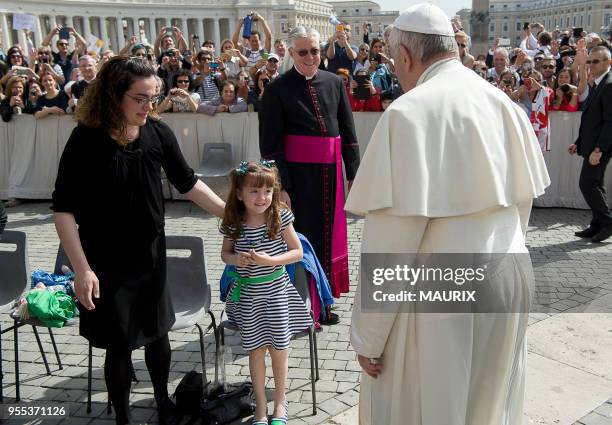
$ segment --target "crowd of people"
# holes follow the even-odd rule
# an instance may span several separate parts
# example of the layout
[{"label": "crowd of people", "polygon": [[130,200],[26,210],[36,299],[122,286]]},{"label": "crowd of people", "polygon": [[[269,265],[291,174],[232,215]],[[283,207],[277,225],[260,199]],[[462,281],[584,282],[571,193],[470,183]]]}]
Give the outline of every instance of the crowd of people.
[{"label": "crowd of people", "polygon": [[[161,27],[152,46],[133,35],[120,51],[102,50],[98,54],[88,51],[86,34],[81,35],[72,27],[55,26],[43,39],[40,46],[33,46],[31,33],[27,34],[28,46],[13,45],[6,52],[0,51],[0,110],[3,121],[8,122],[14,114],[33,114],[37,119],[52,115],[73,114],[80,98],[103,64],[115,55],[140,58],[154,67],[158,76],[159,94],[155,107],[155,113],[178,112],[202,113],[212,115],[223,112],[232,113],[258,109],[267,84],[292,67],[292,61],[287,52],[286,40],[274,38],[266,20],[256,12],[249,16],[252,26],[251,32],[244,30],[244,18],[240,18],[231,39],[224,39],[218,47],[210,39],[201,43],[197,34],[189,40],[178,27]],[[353,111],[383,111],[386,105],[403,93],[393,73],[394,67],[383,38],[369,38],[368,24],[364,24],[363,39],[358,47],[352,44],[350,25],[337,25],[335,34],[319,47],[322,60],[320,68],[338,74],[345,80]],[[59,38],[60,33],[65,37],[66,29],[70,39]]]},{"label": "crowd of people", "polygon": [[[245,38],[244,18],[240,18],[231,39],[224,39],[218,47],[211,39],[201,43],[197,35],[189,41],[178,27],[161,27],[152,46],[133,36],[117,54],[144,59],[156,69],[160,88],[155,113],[188,112],[209,114],[242,112],[257,109],[268,83],[291,68],[293,62],[287,52],[286,40],[275,39],[266,20],[256,12],[250,16],[253,26],[249,37]],[[553,110],[572,112],[578,111],[586,102],[589,90],[589,54],[595,47],[602,46],[609,51],[611,44],[598,34],[580,32],[573,29],[548,31],[542,24],[536,23],[524,26],[519,47],[501,46],[499,37],[486,55],[473,56],[470,52],[470,37],[464,32],[460,21],[455,19],[452,23],[461,63],[502,90],[523,108],[530,118],[544,151],[551,149],[548,137],[548,113]],[[98,56],[88,53],[86,38],[71,27],[66,28],[72,40],[59,38],[52,49],[52,41],[62,28],[58,25],[46,35],[38,48],[25,49],[19,45],[11,46],[6,53],[0,51],[0,111],[4,121],[9,121],[13,114],[28,113],[40,118],[73,113],[79,99],[102,65],[116,54],[110,50],[102,50]],[[338,24],[335,33],[320,46],[321,63],[320,68],[337,74],[344,81],[352,111],[381,112],[403,92],[395,75],[395,67],[388,50],[387,32],[381,37],[370,37],[370,26],[364,22],[360,44],[353,44],[351,25]],[[75,47],[73,51],[68,50],[72,41]]]},{"label": "crowd of people", "polygon": [[460,48],[460,55],[464,65],[470,67],[483,78],[503,91],[527,113],[543,151],[550,151],[549,128],[549,111],[575,112],[584,110],[593,82],[598,77],[598,68],[603,67],[609,61],[612,44],[596,33],[587,33],[579,29],[558,30],[549,31],[541,24],[525,25],[521,33],[521,41],[519,47],[500,46],[501,39],[497,38],[486,56],[481,54],[475,59],[469,54],[466,34],[461,31],[456,32],[456,38]]}]

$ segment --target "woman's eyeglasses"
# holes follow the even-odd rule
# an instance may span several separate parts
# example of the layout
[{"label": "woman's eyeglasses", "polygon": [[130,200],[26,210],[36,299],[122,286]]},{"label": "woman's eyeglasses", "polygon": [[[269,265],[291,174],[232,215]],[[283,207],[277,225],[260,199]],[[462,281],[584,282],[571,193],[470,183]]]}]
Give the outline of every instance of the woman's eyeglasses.
[{"label": "woman's eyeglasses", "polygon": [[133,100],[141,106],[143,106],[147,104],[148,103],[155,104],[159,100],[160,96],[155,96],[151,98],[141,97],[136,97],[131,95],[127,93],[124,94]]},{"label": "woman's eyeglasses", "polygon": [[362,51],[367,52],[370,50],[367,48],[360,48],[359,50]]},{"label": "woman's eyeglasses", "polygon": [[22,55],[18,54],[12,54],[11,53],[10,58],[22,58]]},{"label": "woman's eyeglasses", "polygon": [[300,57],[304,57],[308,55],[309,53],[313,56],[318,56],[320,52],[320,49],[316,48],[311,48],[310,50],[306,49],[298,50],[297,52]]},{"label": "woman's eyeglasses", "polygon": [[188,80],[177,80],[177,84],[188,84],[191,82]]},{"label": "woman's eyeglasses", "polygon": [[462,43],[458,43],[458,46],[462,48],[466,48],[467,46],[467,45]]}]

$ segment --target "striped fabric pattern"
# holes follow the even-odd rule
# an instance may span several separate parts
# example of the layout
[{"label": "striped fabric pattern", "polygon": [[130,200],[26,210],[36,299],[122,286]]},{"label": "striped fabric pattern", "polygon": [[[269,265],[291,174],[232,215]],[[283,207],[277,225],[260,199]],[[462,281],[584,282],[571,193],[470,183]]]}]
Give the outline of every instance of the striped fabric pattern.
[{"label": "striped fabric pattern", "polygon": [[198,87],[197,92],[200,97],[201,102],[210,101],[214,100],[220,97],[220,93],[212,75],[207,75],[204,79],[201,85]]},{"label": "striped fabric pattern", "polygon": [[[241,336],[243,349],[250,351],[265,346],[271,346],[278,350],[288,349],[292,335],[302,331],[312,324],[310,316],[301,298],[285,272],[280,278],[266,283],[248,285],[242,288],[240,301],[235,303],[231,301],[231,296],[234,286],[230,287],[226,309],[229,320],[238,326]],[[270,240],[266,233],[266,224],[255,228],[244,227],[243,236],[233,242],[235,252],[246,252],[253,249],[259,252],[264,252],[272,256],[281,254],[287,251],[287,245],[280,235],[275,240]],[[269,266],[252,265],[245,267],[237,267],[237,272],[244,277],[256,277],[269,274],[282,266]],[[286,229],[294,220],[293,214],[288,210],[282,210],[281,215],[281,231]]]}]

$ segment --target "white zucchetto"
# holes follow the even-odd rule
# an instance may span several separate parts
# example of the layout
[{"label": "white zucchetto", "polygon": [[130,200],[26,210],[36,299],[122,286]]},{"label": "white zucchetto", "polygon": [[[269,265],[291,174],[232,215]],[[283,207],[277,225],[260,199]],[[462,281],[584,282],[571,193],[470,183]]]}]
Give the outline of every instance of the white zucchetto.
[{"label": "white zucchetto", "polygon": [[405,31],[427,34],[447,36],[455,36],[449,17],[437,6],[427,3],[420,3],[409,8],[399,15],[394,22],[394,27],[400,30]]}]

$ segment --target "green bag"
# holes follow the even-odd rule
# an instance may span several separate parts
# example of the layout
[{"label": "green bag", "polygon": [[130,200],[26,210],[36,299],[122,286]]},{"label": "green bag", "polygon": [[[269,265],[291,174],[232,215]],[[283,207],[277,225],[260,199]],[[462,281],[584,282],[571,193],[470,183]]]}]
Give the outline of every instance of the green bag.
[{"label": "green bag", "polygon": [[74,317],[76,308],[74,300],[63,291],[34,290],[29,292],[26,298],[29,312],[32,315],[49,327],[62,328],[66,321]]}]

